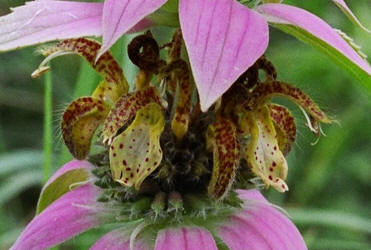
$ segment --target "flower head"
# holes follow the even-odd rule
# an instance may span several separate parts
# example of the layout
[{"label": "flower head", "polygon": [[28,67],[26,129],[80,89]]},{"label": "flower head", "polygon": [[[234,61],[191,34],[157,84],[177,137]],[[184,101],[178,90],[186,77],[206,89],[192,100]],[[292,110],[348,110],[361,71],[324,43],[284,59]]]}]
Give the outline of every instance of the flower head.
[{"label": "flower head", "polygon": [[[138,30],[155,24],[178,26],[177,12],[185,41],[193,75],[195,80],[201,102],[201,108],[204,112],[231,87],[234,81],[262,55],[268,46],[268,22],[281,29],[317,47],[332,58],[346,69],[351,72],[367,86],[370,80],[371,69],[368,63],[333,29],[321,19],[302,9],[279,3],[282,1],[263,1],[265,4],[257,4],[262,1],[247,1],[255,2],[253,10],[235,0],[167,0],[148,0],[144,1],[128,0],[107,0],[103,3],[85,3],[61,1],[51,1],[40,0],[28,2],[26,6],[16,8],[13,13],[0,19],[0,25],[2,32],[0,36],[0,51],[7,50],[52,40],[89,36],[103,36],[103,44],[96,56],[101,57],[124,33]],[[364,28],[343,1],[333,0],[353,21]]]},{"label": "flower head", "polygon": [[[174,248],[178,244],[185,249],[214,249],[223,243],[232,249],[257,246],[263,249],[279,244],[285,249],[305,249],[305,245],[297,230],[286,217],[278,212],[255,190],[245,191],[237,188],[254,188],[254,176],[262,181],[268,189],[269,185],[281,192],[289,190],[285,180],[289,170],[284,156],[289,152],[295,139],[296,129],[294,119],[286,107],[269,102],[274,95],[286,96],[301,107],[308,118],[308,126],[318,135],[320,123],[332,122],[310,98],[297,88],[277,80],[277,73],[272,63],[263,56],[241,76],[211,109],[204,113],[200,112],[200,100],[191,97],[195,87],[190,74],[189,65],[181,58],[182,34],[178,29],[170,42],[160,47],[150,32],[135,37],[128,47],[129,58],[140,68],[133,91],[129,91],[128,84],[114,57],[107,51],[95,62],[96,55],[102,46],[96,41],[84,38],[64,40],[51,47],[45,47],[40,50],[46,58],[33,75],[38,76],[49,69],[48,62],[59,55],[78,54],[88,61],[103,79],[91,96],[79,97],[68,105],[63,115],[61,126],[64,141],[73,156],[78,159],[63,166],[44,187],[38,205],[37,214],[12,248],[48,248],[88,229],[114,222],[118,227],[98,241],[92,249],[98,249],[116,244],[117,249],[145,249],[149,248],[162,249]],[[55,226],[51,221],[59,224],[59,229],[50,234],[50,227]],[[166,50],[168,55],[164,60],[160,55],[160,50]],[[265,79],[259,78],[259,70],[265,71]],[[252,243],[245,243],[247,235]],[[272,222],[279,231],[273,230]],[[92,146],[95,153],[90,154]]]},{"label": "flower head", "polygon": [[[285,30],[305,38],[309,37],[342,63],[350,61],[352,70],[362,79],[369,79],[370,67],[362,58],[341,36],[320,19],[301,9],[268,1],[251,9],[233,0],[184,0],[176,1],[154,0],[150,1],[108,0],[103,4],[81,3],[39,0],[17,9],[13,14],[0,19],[0,24],[6,27],[4,36],[0,36],[0,49],[8,49],[58,38],[68,38],[55,45],[40,50],[46,58],[32,76],[37,77],[49,69],[48,62],[59,55],[77,54],[85,58],[103,79],[91,95],[77,98],[64,111],[61,126],[64,142],[73,156],[77,159],[63,166],[47,183],[41,193],[36,216],[15,243],[12,249],[37,249],[51,247],[93,227],[110,224],[116,228],[95,243],[91,248],[144,249],[215,249],[227,246],[231,249],[259,248],[306,249],[305,243],[294,225],[253,189],[259,179],[267,188],[271,186],[281,192],[287,191],[288,166],[285,158],[295,141],[296,127],[293,116],[287,108],[271,102],[271,98],[277,95],[289,98],[302,109],[307,119],[307,125],[318,137],[321,132],[320,124],[333,122],[310,98],[299,89],[278,80],[275,67],[263,54],[268,44],[268,20]],[[121,68],[108,49],[123,33],[158,23],[158,12],[167,17],[179,11],[180,26],[169,43],[159,46],[150,31],[136,37],[128,47],[128,57],[140,68],[132,92]],[[94,40],[78,37],[103,34],[102,45]],[[182,56],[182,47],[187,49],[188,56]],[[175,12],[171,13],[170,5],[175,3]],[[167,57],[163,58],[161,50],[167,50]],[[266,74],[263,80],[259,75],[259,70]],[[28,21],[19,25],[22,17]]]}]

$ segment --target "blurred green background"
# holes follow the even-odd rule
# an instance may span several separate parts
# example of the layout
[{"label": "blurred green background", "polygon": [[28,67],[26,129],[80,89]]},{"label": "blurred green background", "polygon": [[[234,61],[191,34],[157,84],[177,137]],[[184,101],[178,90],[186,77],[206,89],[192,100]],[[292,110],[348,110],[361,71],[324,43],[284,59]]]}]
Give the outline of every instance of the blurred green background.
[{"label": "blurred green background", "polygon": [[[290,103],[285,103],[293,109],[296,116],[299,130],[296,143],[288,158],[289,166],[289,192],[280,194],[273,190],[264,191],[269,200],[285,208],[302,233],[310,249],[371,249],[371,124],[370,113],[371,99],[360,84],[326,57],[314,49],[279,31],[271,29],[270,45],[266,54],[278,68],[279,79],[293,84],[299,87],[312,97],[330,115],[339,121],[340,125],[324,126],[325,136],[314,147],[310,144],[316,140],[304,125],[304,119],[300,111]],[[29,76],[42,60],[41,56],[34,54],[35,47],[0,54],[0,249],[7,249],[34,215],[37,200],[43,180],[43,172],[44,157],[48,158],[43,145],[43,134],[45,77],[34,81]],[[69,56],[53,60],[52,67],[53,131],[50,131],[53,144],[46,145],[47,153],[52,145],[51,171],[53,172],[71,158],[62,145],[59,129],[59,120],[65,106],[76,96],[88,95],[100,78],[77,56]],[[284,2],[302,7],[322,17],[334,27],[340,28],[353,38],[366,55],[371,55],[371,35],[352,25],[344,15],[329,1],[323,0],[299,1],[292,0]],[[350,7],[368,28],[371,28],[371,1],[367,0],[347,1]],[[59,249],[85,249],[91,245],[99,231],[94,230],[64,244]],[[133,66],[128,63],[122,48],[130,38],[124,38],[114,47],[116,58],[120,58],[129,80],[134,76]],[[11,6],[21,5],[24,1],[18,0],[0,0],[0,15],[8,13]]]}]

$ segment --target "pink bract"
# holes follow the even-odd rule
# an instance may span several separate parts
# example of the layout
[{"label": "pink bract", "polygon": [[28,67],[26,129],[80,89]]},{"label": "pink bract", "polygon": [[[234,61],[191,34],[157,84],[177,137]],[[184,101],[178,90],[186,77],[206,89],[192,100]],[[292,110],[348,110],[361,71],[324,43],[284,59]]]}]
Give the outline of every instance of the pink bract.
[{"label": "pink bract", "polygon": [[103,40],[100,55],[110,48],[121,36],[135,26],[135,25],[149,14],[153,12],[157,9],[161,7],[167,0],[154,0],[128,1],[106,0],[104,4],[103,11],[102,27],[103,33]]},{"label": "pink bract", "polygon": [[11,249],[15,250],[30,249],[28,250],[45,249],[63,242],[67,239],[72,237],[100,224],[101,222],[99,215],[101,211],[101,207],[96,204],[96,199],[100,192],[98,188],[90,184],[86,184],[73,190],[64,195],[53,203],[31,221],[17,240]]},{"label": "pink bract", "polygon": [[201,109],[205,111],[225,92],[226,92],[234,81],[262,55],[268,46],[269,32],[267,23],[262,16],[240,4],[235,1],[225,0],[213,1],[215,0],[180,0],[179,12],[182,30],[188,53],[193,73],[200,97]]},{"label": "pink bract", "polygon": [[[220,238],[231,249],[241,250],[246,249],[295,249],[300,250],[306,248],[303,238],[292,222],[275,208],[256,190],[238,190],[239,197],[244,201],[243,208],[225,219],[223,223],[219,224],[213,229],[201,226],[182,226],[165,228],[158,232],[155,242],[140,234],[134,238],[132,243],[133,249],[140,250],[154,249],[161,250],[175,249],[180,250],[192,250],[199,249],[212,250],[217,249],[216,236]],[[63,242],[91,228],[112,222],[111,205],[106,203],[98,202],[97,199],[101,192],[100,188],[90,184],[85,184],[65,194],[51,204],[31,221],[14,244],[11,249],[15,250],[22,249],[46,249]],[[95,250],[106,249],[130,249],[130,237],[131,233],[124,225],[108,233],[98,240],[91,248]],[[80,167],[84,169],[88,163],[74,160],[67,164],[51,178],[56,179],[61,175]]]},{"label": "pink bract", "polygon": [[[288,23],[301,28],[335,48],[352,62],[370,75],[371,70],[369,64],[358,55],[345,40],[321,19],[302,9],[281,4],[263,4],[256,10],[251,10],[234,0],[179,0],[179,18],[189,56],[191,66],[198,91],[202,110],[206,111],[223,93],[228,90],[235,80],[263,54],[268,44],[268,35],[267,21]],[[110,48],[123,34],[132,31],[138,31],[151,25],[156,25],[155,21],[145,18],[162,6],[167,0],[106,0],[104,4],[63,1],[36,0],[28,3],[24,6],[15,8],[13,13],[0,18],[0,51],[8,50],[53,40],[87,36],[98,36],[103,35],[103,45],[99,55]],[[344,1],[336,0],[335,2],[356,20]]]}]

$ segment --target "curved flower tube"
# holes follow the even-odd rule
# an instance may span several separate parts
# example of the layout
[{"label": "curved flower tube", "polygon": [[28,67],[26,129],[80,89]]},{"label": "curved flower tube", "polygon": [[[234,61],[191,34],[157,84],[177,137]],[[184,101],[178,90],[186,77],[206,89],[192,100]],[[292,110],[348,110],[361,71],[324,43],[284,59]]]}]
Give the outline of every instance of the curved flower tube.
[{"label": "curved flower tube", "polygon": [[[188,250],[201,249],[216,250],[219,244],[224,244],[231,249],[293,249],[306,249],[303,239],[299,232],[289,219],[275,208],[256,190],[238,190],[238,195],[242,202],[241,208],[235,211],[213,226],[200,226],[166,225],[154,232],[154,238],[144,230],[139,234],[128,226],[122,226],[118,223],[118,227],[101,238],[90,248],[94,250],[107,249],[136,249],[140,250],[149,249],[164,250],[171,249]],[[97,200],[102,191],[91,183],[86,183],[62,195],[48,206],[31,221],[11,248],[12,250],[25,249],[44,249],[52,247],[73,237],[93,227],[97,227],[113,222],[117,219],[118,211],[113,203],[104,203]],[[84,161],[73,160],[62,167],[48,182],[47,186],[53,185],[62,176],[72,174],[75,169],[82,169],[89,172],[96,167]],[[203,224],[208,225],[207,218]],[[221,238],[223,242],[219,242]]]},{"label": "curved flower tube", "polygon": [[[200,98],[201,110],[205,111],[229,89],[235,80],[261,56],[267,48],[269,36],[267,22],[283,25],[282,29],[286,30],[292,27],[302,29],[306,33],[294,31],[288,32],[313,44],[365,83],[370,83],[371,68],[367,62],[359,55],[353,49],[344,39],[322,20],[304,10],[279,3],[271,3],[281,1],[268,1],[254,9],[250,9],[234,0],[179,0],[179,18],[189,57],[192,70]],[[176,0],[146,0],[142,1],[130,0],[107,0],[103,3],[80,3],[61,1],[36,0],[25,5],[14,9],[14,13],[0,18],[0,51],[8,50],[52,40],[88,36],[103,36],[103,44],[98,56],[102,55],[120,37],[131,30],[137,30],[159,23],[163,24],[166,19],[166,10],[157,16],[148,16],[161,8],[166,2],[170,5],[178,5]],[[344,1],[334,1],[352,20],[359,23],[347,6]],[[215,39],[220,42],[214,43]]]}]

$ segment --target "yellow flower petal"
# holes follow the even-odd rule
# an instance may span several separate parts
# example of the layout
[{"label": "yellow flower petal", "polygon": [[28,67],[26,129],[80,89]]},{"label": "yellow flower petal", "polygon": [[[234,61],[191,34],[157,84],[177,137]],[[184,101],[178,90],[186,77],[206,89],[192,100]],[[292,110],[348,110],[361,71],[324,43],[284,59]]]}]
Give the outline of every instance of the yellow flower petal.
[{"label": "yellow flower petal", "polygon": [[144,107],[151,102],[155,102],[160,104],[160,100],[156,91],[152,86],[148,88],[124,95],[117,101],[114,108],[112,108],[105,122],[102,135],[104,143],[110,145],[112,141],[116,135],[119,129],[125,126],[136,114],[138,110]]},{"label": "yellow flower petal", "polygon": [[280,151],[276,137],[276,132],[267,106],[264,106],[254,111],[245,113],[242,122],[245,123],[244,127],[247,128],[251,136],[250,141],[246,148],[245,157],[249,166],[254,174],[260,177],[267,187],[272,186],[277,190],[281,192],[287,191],[288,187],[285,181],[287,174],[288,166],[287,168],[287,163],[282,152]]},{"label": "yellow flower petal", "polygon": [[150,103],[138,111],[135,119],[131,125],[122,133],[115,138],[111,146],[110,153],[110,165],[112,174],[114,180],[126,186],[134,186],[138,190],[145,178],[149,175],[160,165],[162,158],[162,152],[160,144],[160,137],[165,125],[164,117],[161,106],[155,103]]},{"label": "yellow flower petal", "polygon": [[109,106],[106,103],[99,99],[91,97],[81,97],[72,102],[66,109],[63,116],[61,125],[62,135],[66,145],[74,157],[78,159],[84,159],[89,152],[90,148],[91,140],[97,128],[103,121],[107,115],[109,110]]}]

